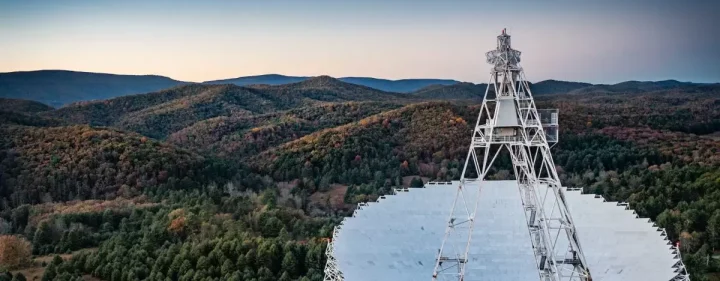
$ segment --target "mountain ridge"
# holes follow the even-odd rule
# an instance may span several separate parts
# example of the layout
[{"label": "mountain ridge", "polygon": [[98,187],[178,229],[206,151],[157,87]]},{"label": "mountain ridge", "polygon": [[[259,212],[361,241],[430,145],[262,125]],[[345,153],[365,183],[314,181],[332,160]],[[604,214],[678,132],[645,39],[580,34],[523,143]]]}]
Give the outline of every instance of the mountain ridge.
[{"label": "mountain ridge", "polygon": [[[193,84],[211,85],[216,84],[230,84],[259,89],[271,88],[275,86],[302,82],[315,78],[310,76],[289,76],[278,74],[268,74],[207,81],[200,83],[181,81],[159,75],[132,75],[60,70],[38,70],[36,71],[20,71],[0,73],[0,97],[38,101],[56,107],[66,106],[78,102],[86,102],[96,100],[106,100],[122,96],[155,92],[178,86]],[[672,80],[650,81],[636,81],[632,80],[613,84],[594,84],[550,79],[530,84],[534,95],[596,92],[613,93],[640,91],[649,91],[665,89],[713,85]],[[475,93],[463,93],[454,97],[447,93],[458,89],[447,88],[440,93],[434,94],[426,88],[433,85],[450,86],[465,82],[449,79],[401,79],[395,80],[367,77],[340,77],[335,80],[371,88],[381,91],[412,95],[423,92],[419,97],[432,98],[437,95],[446,97],[442,99],[460,99],[478,95]]]},{"label": "mountain ridge", "polygon": [[26,99],[38,101],[56,107],[78,101],[104,99],[133,94],[137,94],[155,91],[179,85],[188,84],[188,82],[175,80],[168,77],[157,75],[131,75],[59,70],[41,70],[37,71],[23,71],[0,73],[0,97]]},{"label": "mountain ridge", "polygon": [[[339,77],[338,80],[345,82],[373,88],[384,91],[390,92],[407,93],[415,91],[423,87],[434,84],[447,85],[451,85],[456,83],[460,83],[460,81],[449,79],[419,78],[403,79],[394,80],[370,77]],[[262,75],[244,76],[233,78],[204,81],[203,84],[233,84],[241,86],[256,85],[277,85],[301,82],[318,76],[289,76],[278,74],[264,74]]]},{"label": "mountain ridge", "polygon": [[96,126],[112,126],[140,133],[153,138],[162,139],[175,132],[200,121],[220,116],[238,117],[269,113],[325,103],[340,102],[382,101],[387,102],[400,102],[413,101],[414,97],[403,94],[386,92],[363,86],[344,82],[328,76],[319,76],[301,82],[257,88],[239,86],[231,84],[190,84],[150,93],[118,97],[106,100],[75,103],[55,110],[39,113],[40,116],[62,119],[75,124],[88,124]]}]

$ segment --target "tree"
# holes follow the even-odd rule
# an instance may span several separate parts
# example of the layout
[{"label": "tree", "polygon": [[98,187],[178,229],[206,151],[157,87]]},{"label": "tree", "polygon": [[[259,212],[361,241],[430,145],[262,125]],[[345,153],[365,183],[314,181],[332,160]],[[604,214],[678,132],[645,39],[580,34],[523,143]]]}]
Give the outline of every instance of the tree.
[{"label": "tree", "polygon": [[285,242],[291,240],[292,238],[291,236],[285,227],[282,227],[278,235],[279,240],[283,242]]},{"label": "tree", "polygon": [[422,178],[416,177],[412,179],[410,185],[412,187],[423,187],[424,185]]},{"label": "tree", "polygon": [[295,277],[297,276],[299,272],[298,263],[295,256],[291,251],[287,251],[282,261],[282,269],[286,272],[282,275],[288,274],[289,276],[287,277]]},{"label": "tree", "polygon": [[11,224],[2,218],[0,218],[0,235],[9,234],[13,233],[12,232],[12,228]]},{"label": "tree", "polygon": [[26,278],[22,272],[18,272],[13,278],[12,281],[26,281]]},{"label": "tree", "polygon": [[29,241],[14,235],[2,235],[0,238],[0,266],[10,269],[18,268],[30,262],[32,251]]},{"label": "tree", "polygon": [[279,281],[290,281],[292,280],[289,276],[287,272],[284,272],[278,280]]},{"label": "tree", "polygon": [[221,267],[221,272],[220,270],[221,275],[225,276],[231,274],[235,269],[233,263],[228,259],[226,259],[223,263]]},{"label": "tree", "polygon": [[45,271],[42,277],[42,281],[50,281],[54,280],[57,274],[57,267],[54,263],[50,263],[45,269]]},{"label": "tree", "polygon": [[710,237],[711,246],[716,248],[720,248],[720,210],[716,210],[715,212],[709,220],[708,222],[707,231]]},{"label": "tree", "polygon": [[22,205],[16,208],[12,211],[12,220],[15,227],[18,232],[26,226],[28,222],[30,211],[30,206],[26,204],[27,205]]},{"label": "tree", "polygon": [[274,208],[276,206],[277,200],[277,195],[275,190],[271,189],[267,189],[262,193],[261,198],[261,202],[266,205],[270,208]]},{"label": "tree", "polygon": [[43,246],[48,245],[52,243],[54,239],[53,234],[54,232],[50,222],[46,220],[40,223],[34,234],[33,240],[33,244],[36,248],[36,252],[41,252],[39,253],[43,254],[47,251],[43,250]]},{"label": "tree", "polygon": [[0,273],[0,281],[11,281],[13,277],[11,273],[10,272],[6,272],[4,273]]}]

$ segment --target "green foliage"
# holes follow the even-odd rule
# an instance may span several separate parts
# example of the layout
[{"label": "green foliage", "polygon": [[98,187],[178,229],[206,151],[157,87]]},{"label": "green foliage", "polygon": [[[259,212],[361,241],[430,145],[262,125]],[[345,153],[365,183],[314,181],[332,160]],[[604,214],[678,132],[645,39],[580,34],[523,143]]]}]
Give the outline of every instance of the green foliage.
[{"label": "green foliage", "polygon": [[25,227],[28,223],[28,221],[30,213],[30,206],[26,204],[18,207],[13,210],[12,211],[11,219],[12,219],[13,224],[16,229],[17,232],[21,232]]},{"label": "green foliage", "polygon": [[410,184],[410,187],[422,187],[424,186],[424,182],[418,177],[414,177],[416,178],[413,178]]},{"label": "green foliage", "polygon": [[[99,129],[83,126],[46,128],[0,125],[0,196],[5,199],[0,202],[0,211],[29,203],[91,199],[109,199],[119,196],[135,196],[143,192],[163,192],[169,189],[191,188],[213,181],[221,181],[229,170],[224,164],[212,161],[194,153],[134,134],[129,134],[112,129]],[[26,221],[16,221],[16,227],[23,227]]]},{"label": "green foliage", "polygon": [[[77,255],[67,262],[53,261],[48,267],[47,278],[57,278],[67,273],[70,278],[84,271],[104,280],[132,280],[139,279],[162,280],[166,277],[179,280],[191,280],[209,278],[249,280],[276,280],[284,275],[291,280],[318,274],[324,266],[325,242],[318,231],[327,225],[333,226],[337,222],[328,218],[315,218],[305,215],[301,210],[282,208],[267,209],[261,201],[252,201],[246,197],[233,197],[216,191],[172,192],[162,207],[135,209],[130,216],[122,219],[123,223],[100,247],[97,252]],[[186,218],[187,236],[175,236],[170,230],[171,222],[179,217]],[[249,203],[253,208],[246,208]]]},{"label": "green foliage", "polygon": [[643,149],[629,143],[596,134],[577,135],[565,135],[556,155],[556,162],[564,171],[560,176],[566,186],[584,187],[587,192],[603,195],[608,200],[629,202],[631,206],[640,216],[653,219],[661,227],[665,228],[671,240],[681,242],[684,259],[690,271],[697,274],[713,269],[705,266],[712,248],[720,245],[718,238],[720,215],[720,167],[700,165],[679,160],[680,156],[672,157],[664,155],[650,149]]}]

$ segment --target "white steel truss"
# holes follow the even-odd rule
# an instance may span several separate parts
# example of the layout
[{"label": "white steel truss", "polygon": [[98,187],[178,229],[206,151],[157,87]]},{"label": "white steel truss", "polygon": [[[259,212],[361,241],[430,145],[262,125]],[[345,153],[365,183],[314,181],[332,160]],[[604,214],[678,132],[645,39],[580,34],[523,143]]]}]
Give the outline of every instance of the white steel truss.
[{"label": "white steel truss", "polygon": [[[474,130],[472,139],[442,243],[436,259],[432,280],[465,280],[466,266],[472,261],[469,257],[475,218],[483,184],[499,155],[510,156],[514,173],[518,184],[540,281],[591,281],[590,272],[587,266],[572,219],[570,215],[551,153],[549,142],[557,142],[557,111],[549,111],[549,116],[539,114],[520,64],[520,52],[511,48],[510,37],[504,30],[498,37],[497,49],[487,53],[487,62],[493,65],[491,76]],[[479,189],[475,199],[466,197],[465,187],[470,182],[479,182]],[[548,186],[545,193],[540,191],[541,184]]]},{"label": "white steel truss", "polygon": [[334,253],[334,241],[336,240],[338,231],[341,226],[338,226],[334,228],[332,237],[330,241],[328,241],[326,251],[326,259],[327,257],[326,265],[324,271],[324,281],[343,281],[344,279],[343,275],[338,266]]}]

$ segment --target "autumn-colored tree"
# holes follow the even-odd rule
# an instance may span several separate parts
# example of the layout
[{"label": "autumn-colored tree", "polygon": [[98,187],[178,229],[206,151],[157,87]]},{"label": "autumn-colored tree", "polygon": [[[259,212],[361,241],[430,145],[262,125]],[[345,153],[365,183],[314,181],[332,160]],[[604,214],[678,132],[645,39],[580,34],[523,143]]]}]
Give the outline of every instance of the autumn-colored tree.
[{"label": "autumn-colored tree", "polygon": [[172,220],[168,228],[168,232],[169,231],[176,234],[181,234],[184,232],[186,224],[186,218],[182,216],[176,218]]},{"label": "autumn-colored tree", "polygon": [[29,263],[32,251],[30,242],[25,239],[18,236],[10,235],[2,235],[0,238],[0,266],[10,269],[18,268]]}]

